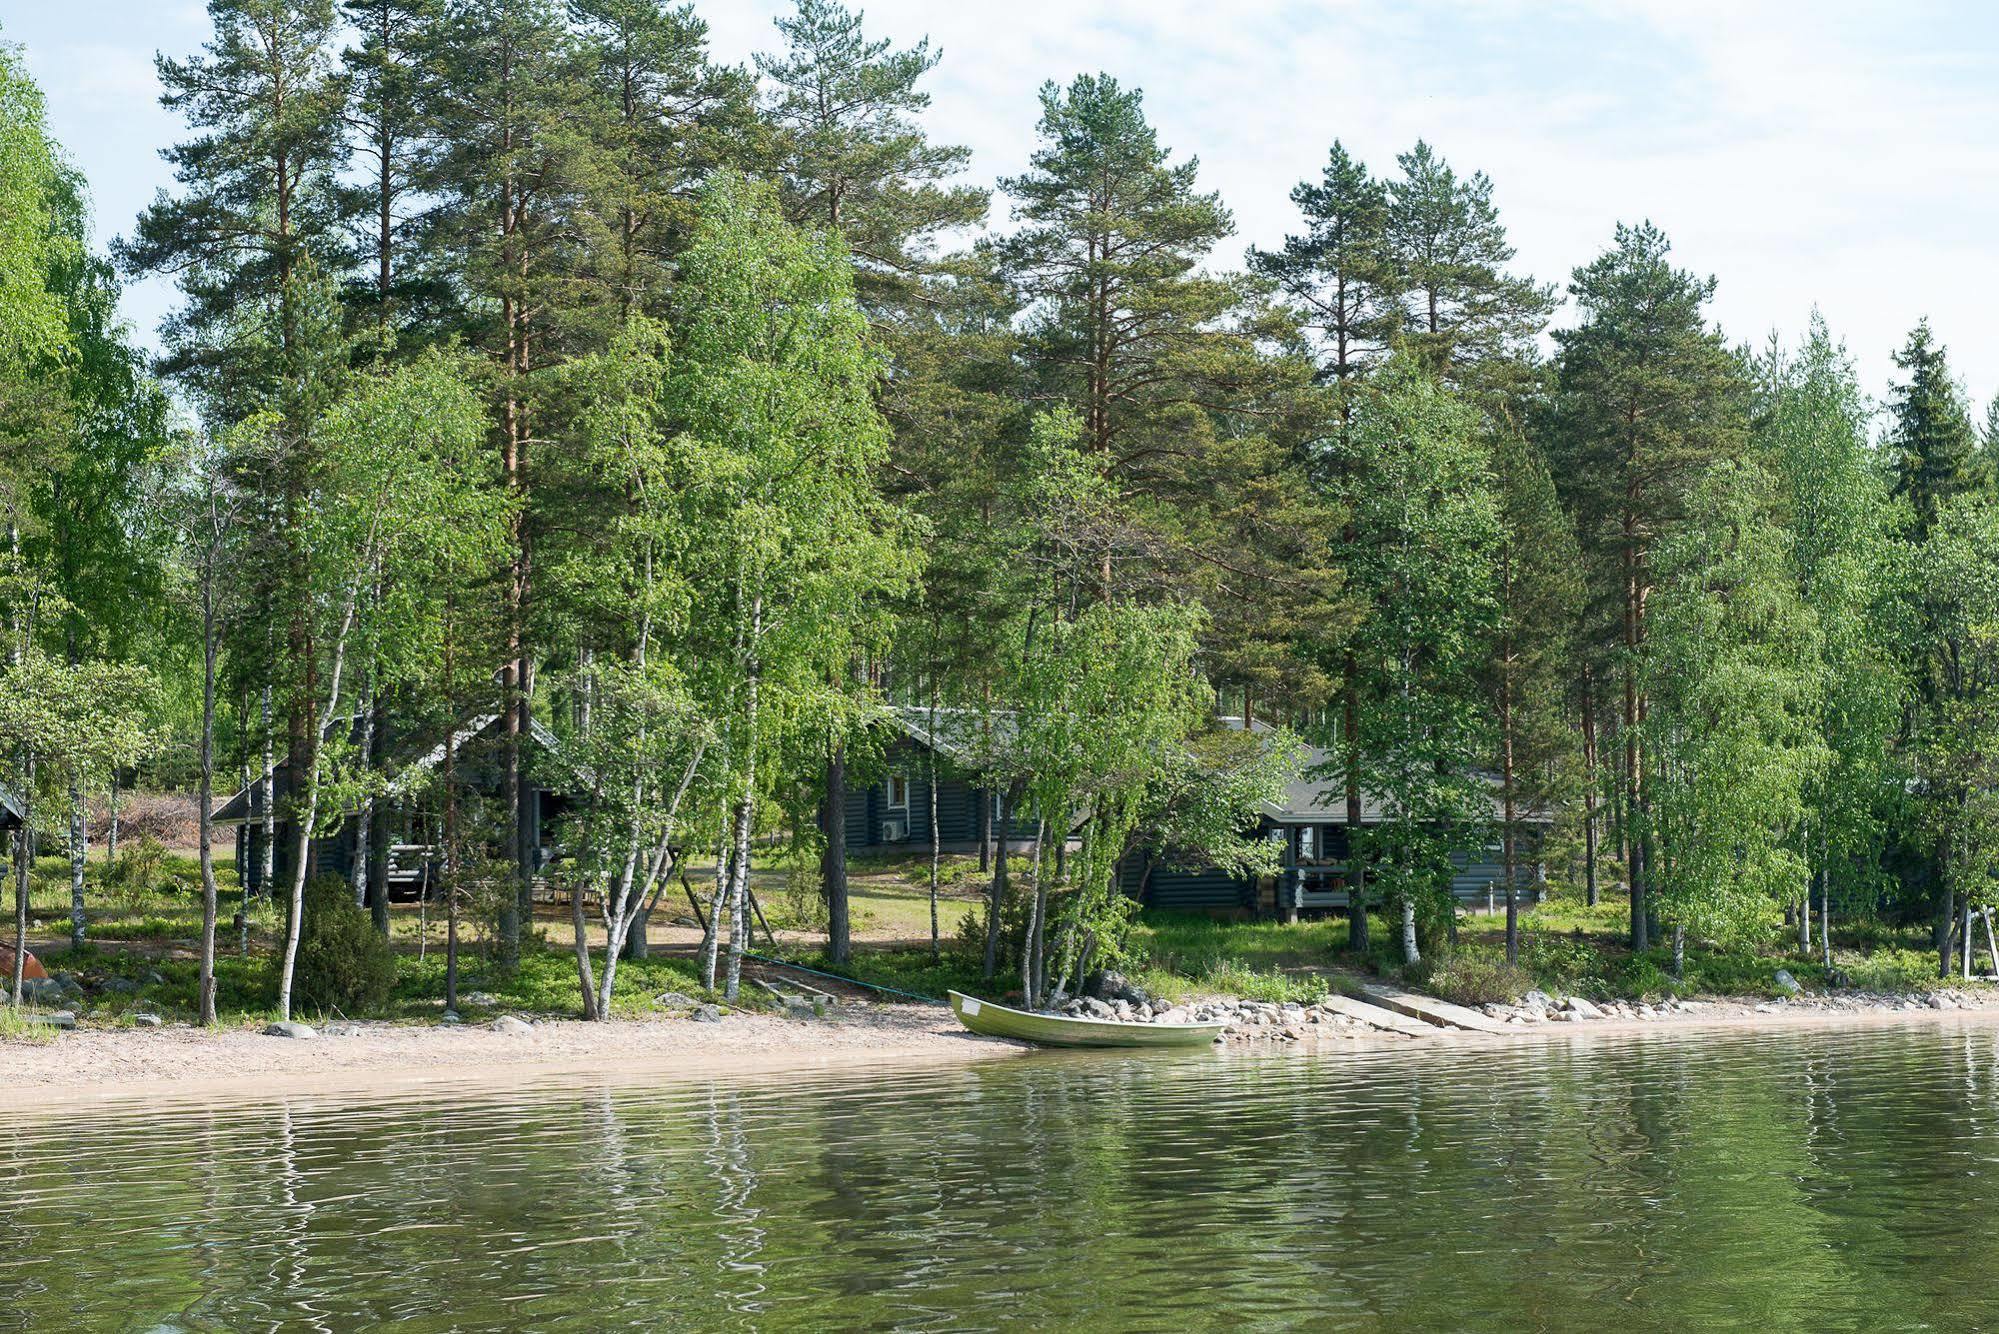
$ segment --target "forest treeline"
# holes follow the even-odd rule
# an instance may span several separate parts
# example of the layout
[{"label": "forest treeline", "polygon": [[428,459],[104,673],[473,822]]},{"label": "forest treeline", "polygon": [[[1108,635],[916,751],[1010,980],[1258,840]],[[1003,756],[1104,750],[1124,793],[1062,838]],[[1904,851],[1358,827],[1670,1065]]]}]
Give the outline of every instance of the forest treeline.
[{"label": "forest treeline", "polygon": [[[1754,930],[1781,903],[1808,942],[1836,917],[1934,921],[1940,958],[1999,870],[1999,413],[1975,414],[1927,325],[1906,334],[1884,405],[1865,393],[1842,342],[1814,315],[1799,340],[1733,345],[1708,315],[1715,281],[1679,267],[1658,228],[1623,225],[1559,287],[1518,272],[1490,180],[1425,144],[1369,165],[1335,141],[1290,194],[1299,221],[1280,246],[1242,250],[1195,157],[1160,143],[1139,91],[1104,73],[1044,84],[1032,158],[988,189],[964,148],[931,140],[921,120],[938,51],[874,34],[833,0],[802,0],[749,66],[719,61],[694,8],[631,0],[210,0],[211,39],[158,71],[187,136],[165,150],[175,180],[104,255],[90,249],[85,185],[52,138],[19,50],[0,52],[0,495],[6,522],[0,768],[30,827],[71,857],[72,941],[87,937],[86,804],[133,777],[199,787],[202,804],[261,783],[296,841],[277,997],[287,1013],[312,838],[353,818],[378,862],[387,805],[424,809],[451,915],[486,904],[502,960],[521,950],[535,874],[533,789],[565,798],[559,877],[588,891],[609,949],[584,949],[585,895],[572,895],[584,1012],[607,1014],[619,957],[686,862],[710,858],[706,976],[735,993],[753,862],[781,834],[794,868],[818,855],[835,960],[846,952],[842,785],[877,762],[886,707],[972,719],[973,764],[1008,822],[1037,829],[1024,878],[997,859],[983,934],[987,974],[1011,968],[1036,999],[1117,958],[1128,913],[1115,864],[1132,847],[1254,871],[1275,852],[1243,831],[1310,741],[1331,755],[1352,827],[1365,799],[1391,815],[1355,838],[1352,891],[1400,921],[1405,959],[1448,931],[1450,850],[1497,840],[1517,886],[1529,820],[1556,819],[1543,856],[1585,896],[1628,895],[1632,947],[1669,950]],[[180,293],[151,362],[116,316],[120,278],[164,273]],[[466,778],[463,723],[498,716],[490,790]],[[16,939],[28,935],[29,839],[16,839]],[[202,857],[211,959],[218,890],[205,818]]]}]

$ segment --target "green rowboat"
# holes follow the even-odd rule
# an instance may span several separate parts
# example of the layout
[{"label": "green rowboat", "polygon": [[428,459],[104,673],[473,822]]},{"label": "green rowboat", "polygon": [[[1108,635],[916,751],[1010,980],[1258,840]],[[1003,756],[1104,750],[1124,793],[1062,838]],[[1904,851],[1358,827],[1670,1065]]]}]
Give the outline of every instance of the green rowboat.
[{"label": "green rowboat", "polygon": [[1227,1026],[1222,1022],[1160,1024],[1073,1017],[1028,1012],[972,997],[953,990],[948,993],[953,1011],[964,1026],[972,1032],[1054,1046],[1140,1048],[1210,1045]]}]

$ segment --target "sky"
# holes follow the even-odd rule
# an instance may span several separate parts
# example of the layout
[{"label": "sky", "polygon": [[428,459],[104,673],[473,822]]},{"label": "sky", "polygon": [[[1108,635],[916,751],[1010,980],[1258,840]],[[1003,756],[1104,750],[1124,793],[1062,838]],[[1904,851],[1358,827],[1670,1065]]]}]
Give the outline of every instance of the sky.
[{"label": "sky", "polygon": [[[1774,331],[1794,341],[1815,306],[1850,347],[1868,392],[1883,397],[1894,374],[1891,355],[1918,318],[1928,315],[1979,409],[1999,388],[1999,289],[1990,240],[1999,194],[1999,5],[1968,3],[1710,3],[1706,0],[1229,0],[875,0],[862,6],[870,32],[908,45],[927,36],[944,58],[929,78],[931,135],[973,149],[971,178],[982,184],[1023,169],[1033,148],[1039,85],[1101,70],[1144,90],[1149,115],[1176,157],[1198,156],[1201,180],[1231,207],[1238,231],[1212,258],[1218,268],[1239,265],[1246,244],[1274,244],[1299,223],[1287,193],[1299,179],[1317,174],[1335,138],[1381,173],[1420,136],[1463,172],[1486,171],[1524,273],[1558,284],[1608,245],[1615,223],[1651,219],[1671,236],[1678,264],[1720,280],[1712,312],[1733,340],[1760,344]],[[92,184],[100,241],[129,230],[138,211],[170,178],[156,151],[184,134],[175,116],[158,107],[153,53],[191,54],[208,35],[204,8],[194,0],[0,0],[0,37],[19,43],[47,94],[52,129]],[[735,64],[776,42],[772,21],[789,0],[697,0],[716,58]],[[125,313],[147,341],[175,295],[153,279],[127,290]]]}]

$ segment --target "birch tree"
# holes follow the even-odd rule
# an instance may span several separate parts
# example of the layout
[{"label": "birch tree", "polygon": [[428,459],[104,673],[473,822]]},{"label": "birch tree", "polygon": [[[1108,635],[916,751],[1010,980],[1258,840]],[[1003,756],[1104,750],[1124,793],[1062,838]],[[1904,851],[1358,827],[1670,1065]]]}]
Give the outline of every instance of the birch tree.
[{"label": "birch tree", "polygon": [[[1483,843],[1491,812],[1489,795],[1475,768],[1495,752],[1495,729],[1480,678],[1498,620],[1496,568],[1502,533],[1499,508],[1474,412],[1411,363],[1389,364],[1359,407],[1348,443],[1351,523],[1340,549],[1351,589],[1367,608],[1351,644],[1361,686],[1350,755],[1359,768],[1359,787],[1385,809],[1381,823],[1349,829],[1386,901],[1398,910],[1404,963],[1419,960],[1418,921],[1449,909],[1450,852]],[[1352,913],[1367,912],[1367,900],[1355,892]]]},{"label": "birch tree", "polygon": [[1788,566],[1790,535],[1774,521],[1772,480],[1753,461],[1717,463],[1690,494],[1684,527],[1659,548],[1652,639],[1642,683],[1650,701],[1643,739],[1658,763],[1653,820],[1660,856],[1657,869],[1658,910],[1671,931],[1674,972],[1681,974],[1688,932],[1739,942],[1753,933],[1769,903],[1793,901],[1806,883],[1807,865],[1795,846],[1808,786],[1823,766],[1826,750],[1818,730],[1820,677],[1818,621],[1801,599]]},{"label": "birch tree", "polygon": [[473,517],[487,507],[478,500],[472,461],[486,426],[477,397],[452,361],[432,355],[414,365],[366,378],[329,413],[320,427],[321,461],[305,537],[311,560],[312,615],[320,622],[313,639],[323,654],[323,692],[301,702],[309,722],[305,752],[292,758],[299,784],[291,796],[295,835],[289,888],[291,909],[279,971],[278,1010],[287,1020],[312,844],[323,814],[352,805],[362,794],[349,765],[342,764],[350,653],[366,632],[391,632],[406,624],[412,608],[428,603],[427,565],[435,559],[437,534],[477,530]]},{"label": "birch tree", "polygon": [[[865,318],[854,300],[850,268],[837,240],[802,233],[784,221],[770,189],[725,173],[707,187],[694,243],[683,258],[665,403],[675,431],[666,444],[689,542],[684,574],[692,590],[688,661],[701,663],[691,687],[713,720],[725,757],[731,827],[713,920],[730,924],[725,992],[735,996],[746,940],[752,833],[768,764],[802,725],[824,730],[828,718],[866,705],[844,682],[846,663],[885,644],[889,599],[907,586],[917,567],[905,520],[878,495],[873,478],[889,439],[872,394],[882,363],[868,343]],[[718,947],[712,938],[703,960],[704,982],[715,985]]]}]

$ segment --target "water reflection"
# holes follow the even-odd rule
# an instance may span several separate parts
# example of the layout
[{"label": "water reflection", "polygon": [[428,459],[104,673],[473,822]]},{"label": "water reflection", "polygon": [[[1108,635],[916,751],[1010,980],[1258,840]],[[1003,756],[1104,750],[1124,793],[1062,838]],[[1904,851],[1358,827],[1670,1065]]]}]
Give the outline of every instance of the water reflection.
[{"label": "water reflection", "polygon": [[1999,1029],[1929,1028],[1262,1056],[1049,1056],[885,1077],[646,1087],[468,1088],[394,1101],[303,1096],[235,1107],[28,1116],[0,1141],[0,1327],[347,1330],[394,1321],[411,1328],[1229,1328],[1678,1329],[1727,1323],[1822,1328],[1982,1325],[1996,1314],[1979,1281],[1999,1250],[1984,1187],[1999,1160]]}]

